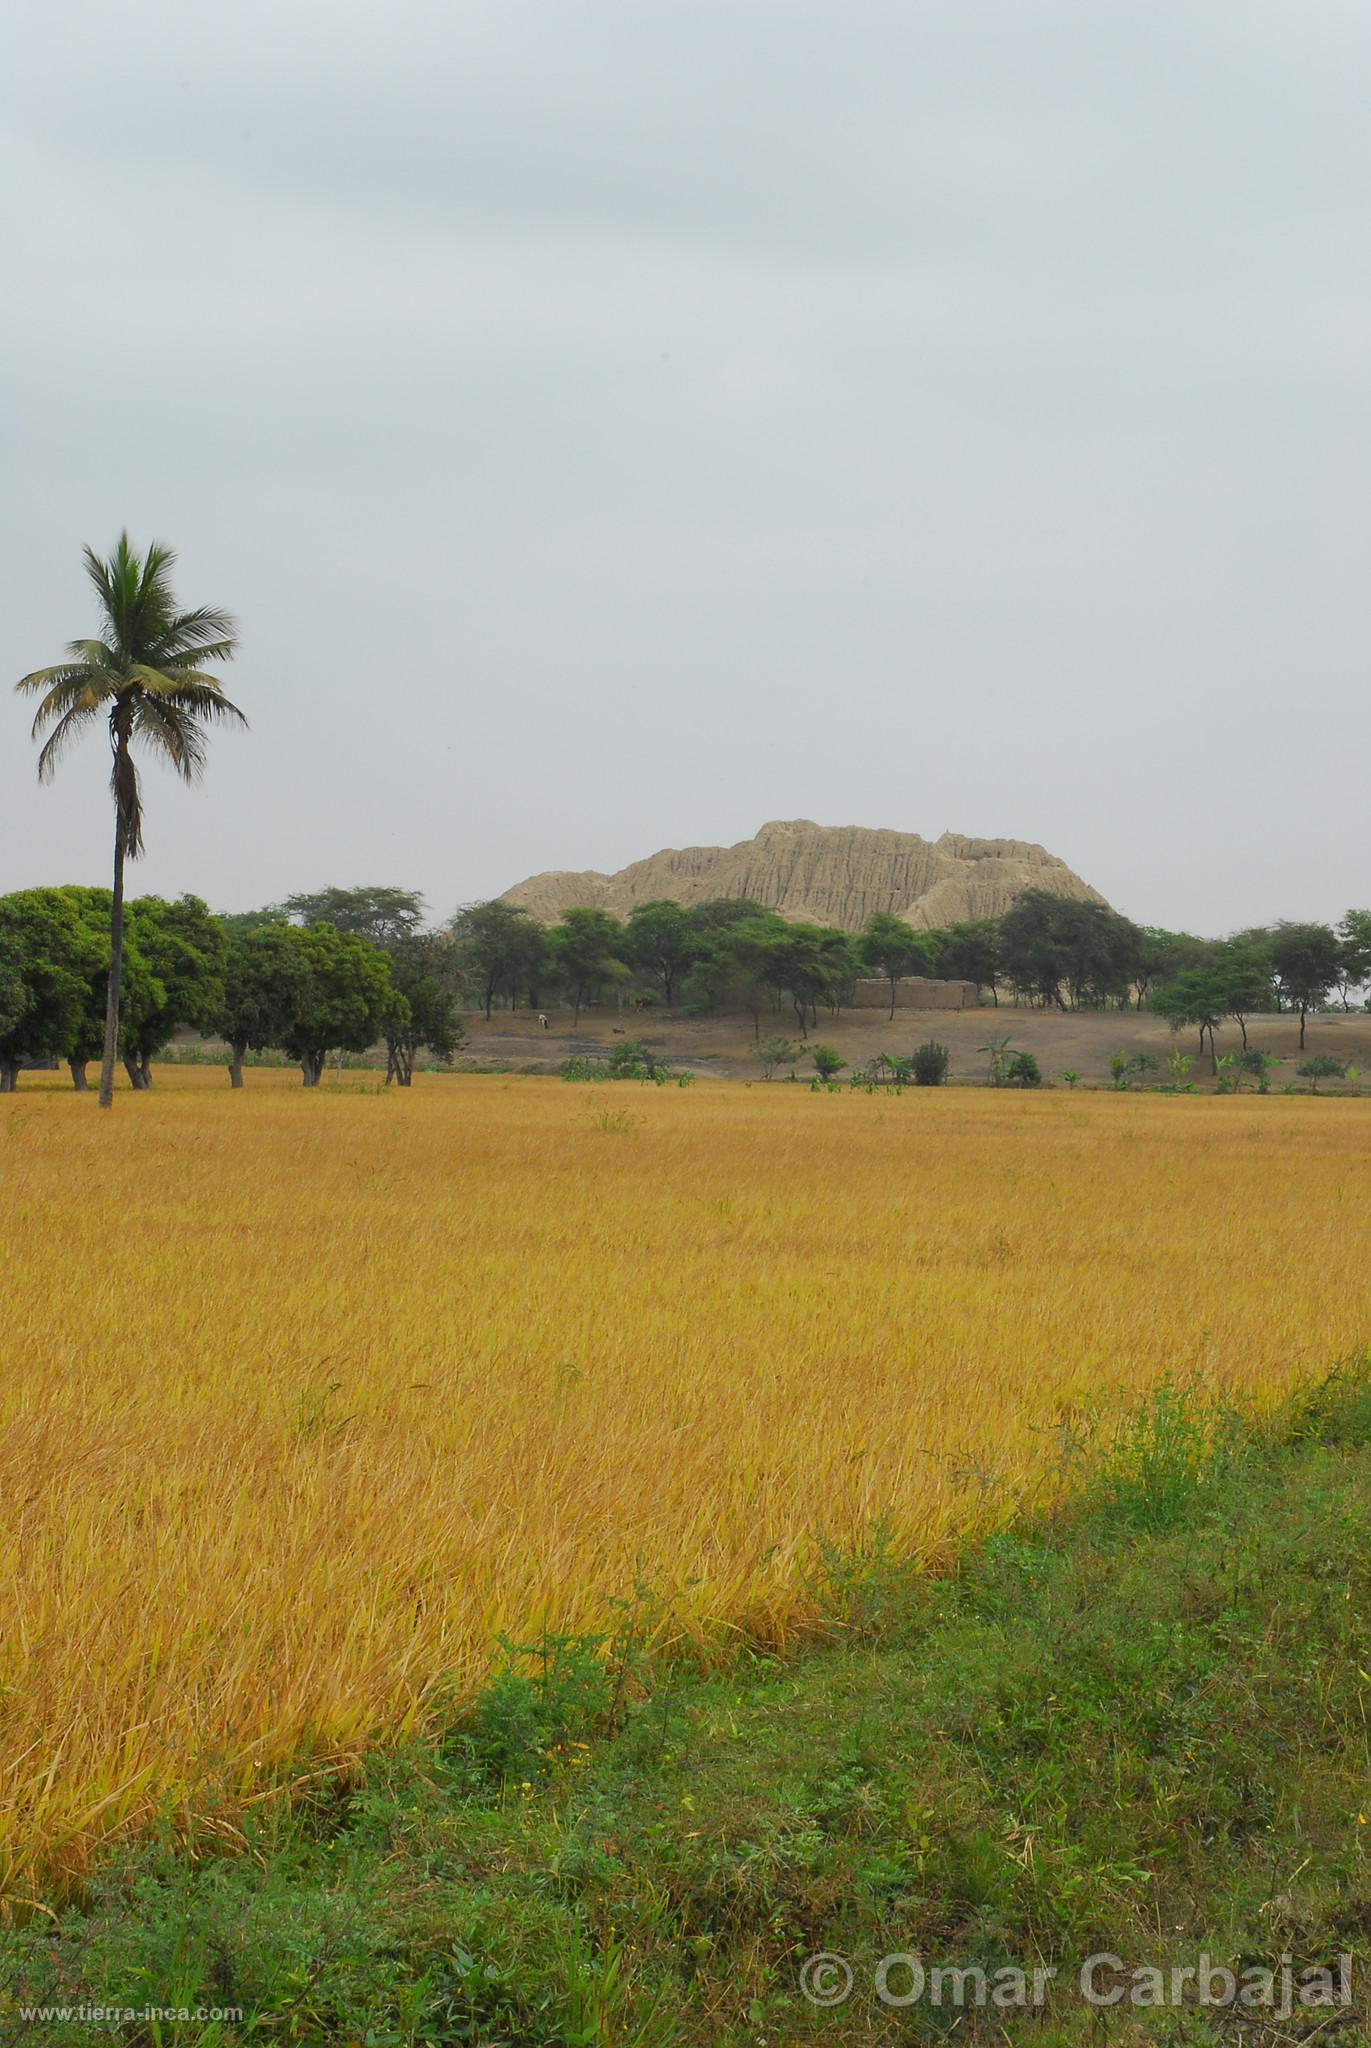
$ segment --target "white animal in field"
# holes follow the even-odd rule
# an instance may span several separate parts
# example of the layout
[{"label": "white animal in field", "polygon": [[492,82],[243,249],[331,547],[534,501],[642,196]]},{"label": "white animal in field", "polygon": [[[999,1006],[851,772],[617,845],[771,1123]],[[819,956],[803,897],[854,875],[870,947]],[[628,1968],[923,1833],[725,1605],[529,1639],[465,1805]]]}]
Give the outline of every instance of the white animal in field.
[{"label": "white animal in field", "polygon": [[538,1013],[538,1025],[545,1030],[550,1028],[548,1016],[544,1013]]}]

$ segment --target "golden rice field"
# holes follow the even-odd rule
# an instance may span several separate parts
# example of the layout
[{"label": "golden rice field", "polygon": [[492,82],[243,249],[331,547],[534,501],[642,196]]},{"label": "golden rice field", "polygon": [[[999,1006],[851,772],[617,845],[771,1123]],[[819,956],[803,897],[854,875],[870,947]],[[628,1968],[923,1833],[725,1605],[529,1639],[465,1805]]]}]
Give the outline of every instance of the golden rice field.
[{"label": "golden rice field", "polygon": [[849,1540],[885,1511],[905,1542],[931,1557],[1048,1467],[1053,1416],[1187,1374],[1263,1396],[1371,1337],[1371,1102],[918,1091],[898,1099],[760,1086],[586,1088],[527,1078],[432,1077],[387,1095],[362,1075],[308,1094],[291,1074],[254,1071],[236,1095],[218,1071],[166,1069],[150,1098],[119,1097],[112,1115],[36,1076],[0,1105],[0,1571],[0,1892],[11,1905],[84,1870],[101,1838],[167,1807],[189,1825],[212,1808],[412,1726],[438,1688],[479,1682],[498,1631],[592,1622],[637,1580],[651,1581],[706,1639],[743,1627],[780,1641],[804,1621],[801,1560],[816,1532]]}]

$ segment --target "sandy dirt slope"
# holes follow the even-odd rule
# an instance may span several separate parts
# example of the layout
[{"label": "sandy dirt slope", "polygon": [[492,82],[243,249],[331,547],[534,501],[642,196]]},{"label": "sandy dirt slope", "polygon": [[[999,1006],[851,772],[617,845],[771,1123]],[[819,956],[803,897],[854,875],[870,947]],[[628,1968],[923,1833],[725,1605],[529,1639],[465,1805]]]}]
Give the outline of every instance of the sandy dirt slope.
[{"label": "sandy dirt slope", "polygon": [[[884,1013],[846,1012],[835,1019],[822,1012],[809,1041],[834,1044],[849,1064],[860,1064],[883,1052],[907,1055],[916,1043],[934,1037],[950,1047],[953,1078],[984,1078],[988,1059],[980,1049],[993,1038],[1009,1036],[1015,1048],[1033,1052],[1048,1080],[1072,1068],[1089,1084],[1109,1083],[1108,1060],[1114,1051],[1153,1053],[1162,1063],[1177,1047],[1196,1056],[1194,1079],[1205,1082],[1209,1061],[1199,1059],[1196,1032],[1173,1034],[1162,1019],[1133,1012],[1061,1014],[1003,1006],[962,1013],[899,1013],[892,1022]],[[625,1036],[639,1037],[667,1062],[730,1078],[758,1076],[750,1018],[733,1015],[696,1020],[609,1010],[584,1010],[576,1029],[569,1011],[548,1011],[550,1029],[543,1030],[532,1013],[468,1018],[470,1065],[506,1064],[521,1068],[556,1070],[571,1053],[603,1053]],[[1328,1053],[1363,1070],[1371,1088],[1371,1015],[1337,1012],[1309,1019],[1306,1053]],[[1273,1075],[1274,1088],[1296,1081],[1298,1020],[1276,1015],[1249,1021],[1249,1041],[1286,1062]],[[762,1031],[799,1039],[793,1011],[764,1017]],[[1239,1030],[1233,1025],[1218,1035],[1219,1053],[1241,1047]]]}]

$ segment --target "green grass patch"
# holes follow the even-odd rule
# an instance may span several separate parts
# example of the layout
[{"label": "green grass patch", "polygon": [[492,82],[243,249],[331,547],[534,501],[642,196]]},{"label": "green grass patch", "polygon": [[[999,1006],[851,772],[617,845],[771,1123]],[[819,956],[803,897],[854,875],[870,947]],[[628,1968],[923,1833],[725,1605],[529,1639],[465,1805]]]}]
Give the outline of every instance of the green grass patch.
[{"label": "green grass patch", "polygon": [[[968,1550],[953,1575],[933,1581],[902,1566],[878,1535],[859,1557],[824,1554],[831,1620],[823,1640],[790,1662],[752,1653],[713,1673],[651,1655],[653,1613],[641,1595],[609,1637],[511,1645],[485,1694],[430,1743],[370,1759],[356,1787],[327,1786],[289,1812],[258,1812],[236,1853],[191,1853],[171,1840],[122,1848],[78,1908],[0,1938],[0,2003],[24,2039],[89,2044],[88,2022],[18,2022],[20,2004],[242,2009],[239,2020],[132,2019],[105,2029],[123,2043],[508,2044],[508,2048],[805,2048],[835,2042],[1232,2043],[1364,2040],[1360,1975],[1371,1963],[1371,1816],[1367,1724],[1371,1684],[1371,1376],[1358,1365],[1305,1392],[1259,1429],[1171,1387],[1084,1468],[1069,1505]],[[1194,2004],[1092,2010],[1078,1993],[1081,1962],[1105,1950],[1137,1966],[1338,1970],[1350,1951],[1355,2010],[1223,2011]],[[1041,2010],[882,2002],[874,1973],[893,1951],[966,1972],[1051,1971]],[[803,1963],[820,1950],[848,1958],[854,1987],[842,2005],[821,2009],[801,1995]]]}]

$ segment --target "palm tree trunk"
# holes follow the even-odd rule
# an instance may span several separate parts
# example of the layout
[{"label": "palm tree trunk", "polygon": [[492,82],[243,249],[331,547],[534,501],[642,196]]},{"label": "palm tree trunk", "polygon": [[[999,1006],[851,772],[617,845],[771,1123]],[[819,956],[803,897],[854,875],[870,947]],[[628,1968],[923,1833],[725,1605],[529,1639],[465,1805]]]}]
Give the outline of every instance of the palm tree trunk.
[{"label": "palm tree trunk", "polygon": [[124,922],[124,891],[125,835],[123,820],[116,806],[116,827],[111,925],[111,950],[104,1043],[98,1101],[101,1108],[109,1108],[112,1103],[115,1063],[117,1058]]}]

